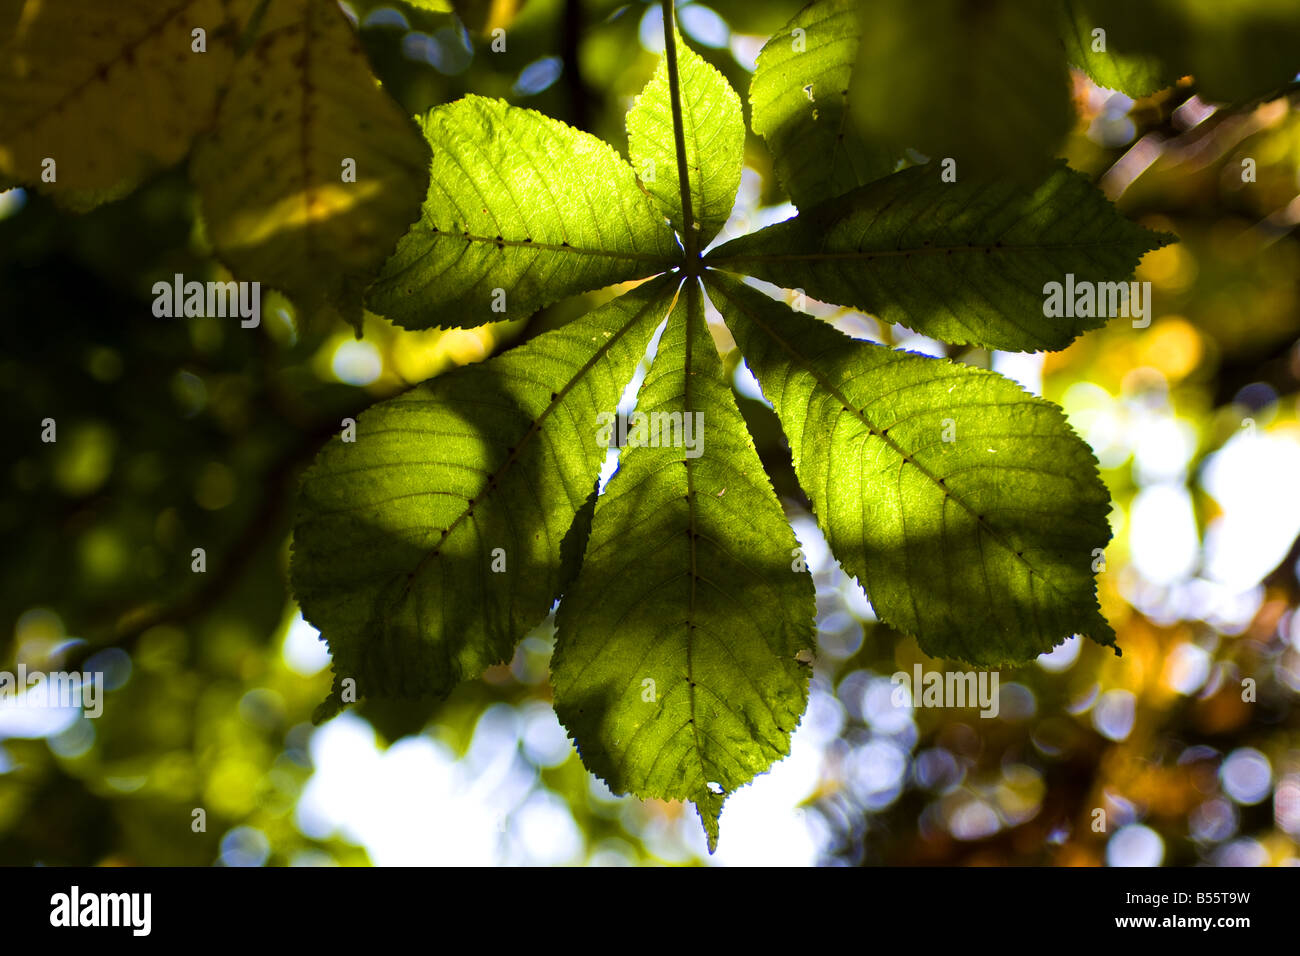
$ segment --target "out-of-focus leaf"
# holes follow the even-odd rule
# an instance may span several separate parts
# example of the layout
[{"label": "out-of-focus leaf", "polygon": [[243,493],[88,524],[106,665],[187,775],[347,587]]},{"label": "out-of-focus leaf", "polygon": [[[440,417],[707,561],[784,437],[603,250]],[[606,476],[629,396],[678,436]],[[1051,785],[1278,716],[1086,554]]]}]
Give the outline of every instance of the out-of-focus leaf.
[{"label": "out-of-focus leaf", "polygon": [[1228,102],[1248,100],[1277,90],[1300,73],[1300,20],[1294,0],[1163,0],[1135,3],[1124,0],[1070,0],[1078,14],[1106,31],[1107,44],[1127,54],[1146,54],[1158,58],[1165,66],[1165,79],[1190,73],[1194,76],[1198,90],[1205,99]]},{"label": "out-of-focus leaf", "polygon": [[[186,155],[196,134],[212,122],[219,96],[235,57],[240,30],[256,0],[76,0],[9,2],[0,14],[0,24],[10,26],[0,47],[0,181],[34,186],[77,208],[86,208],[134,186],[145,175],[178,162]],[[42,179],[46,159],[54,161],[54,182]],[[206,52],[195,52],[199,29]]]},{"label": "out-of-focus leaf", "polygon": [[1060,33],[1068,59],[1087,74],[1099,86],[1120,91],[1131,97],[1146,96],[1173,83],[1178,76],[1152,54],[1128,53],[1115,48],[1114,41],[1093,18],[1085,0],[1061,0]]},{"label": "out-of-focus leaf", "polygon": [[1057,36],[1056,11],[1050,3],[1009,0],[877,0],[861,4],[861,39],[849,102],[865,136],[897,148],[912,147],[933,158],[956,158],[959,177],[983,172],[1022,177],[1036,175],[1052,156],[1071,124],[1068,75]]},{"label": "out-of-focus leaf", "polygon": [[899,157],[891,150],[864,137],[850,115],[848,98],[859,46],[859,11],[855,0],[820,0],[805,7],[767,42],[759,56],[750,92],[753,130],[764,137],[773,155],[776,175],[800,209],[841,194],[893,172]]},{"label": "out-of-focus leaf", "polygon": [[268,7],[253,45],[239,61],[221,107],[217,128],[196,149],[192,171],[202,196],[210,236],[218,254],[241,279],[257,280],[286,292],[308,311],[330,304],[355,325],[360,324],[362,291],[418,213],[426,185],[427,150],[416,128],[374,80],[354,30],[335,4],[301,0],[279,0]]}]

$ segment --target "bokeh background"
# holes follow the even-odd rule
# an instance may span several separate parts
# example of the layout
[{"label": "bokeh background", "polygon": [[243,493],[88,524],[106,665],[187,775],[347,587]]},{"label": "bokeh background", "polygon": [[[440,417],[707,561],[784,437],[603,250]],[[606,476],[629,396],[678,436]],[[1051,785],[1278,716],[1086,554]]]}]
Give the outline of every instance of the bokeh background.
[{"label": "bokeh background", "polygon": [[[328,654],[285,588],[296,477],[343,417],[418,381],[495,353],[576,316],[594,297],[564,302],[528,320],[467,330],[407,332],[369,315],[361,341],[346,326],[309,326],[282,297],[264,297],[262,327],[251,333],[224,319],[155,320],[150,285],[175,273],[221,280],[182,167],[82,217],[17,188],[0,194],[0,405],[5,424],[0,481],[0,668],[102,670],[109,688],[102,717],[0,704],[0,863],[256,865],[409,864],[850,864],[1285,865],[1300,862],[1300,249],[1300,98],[1294,93],[1229,111],[1202,101],[1189,81],[1138,102],[1073,74],[1077,122],[1062,151],[1133,219],[1182,240],[1145,258],[1136,278],[1153,283],[1154,313],[1147,329],[1119,320],[1046,357],[954,349],[859,314],[811,303],[808,309],[854,335],[994,368],[1060,404],[1096,453],[1116,507],[1099,593],[1124,655],[1073,638],[1029,667],[1001,672],[1000,716],[893,706],[891,673],[943,666],[874,618],[869,601],[830,557],[794,481],[777,423],[714,314],[716,335],[757,442],[816,574],[819,648],[809,707],[787,759],[728,800],[714,857],[689,806],[615,797],[584,769],[549,705],[550,621],[522,640],[515,658],[439,702],[363,703],[316,729],[308,718],[330,686]],[[657,5],[590,0],[498,2],[487,16],[509,26],[505,53],[451,15],[354,0],[347,4],[379,77],[412,114],[472,90],[550,113],[627,149],[622,116],[653,70],[663,41]],[[680,7],[683,34],[745,96],[760,46],[799,6],[773,0],[717,0]],[[790,216],[762,141],[750,136],[740,198],[721,240]],[[57,419],[58,444],[40,443],[40,421]],[[207,573],[191,573],[191,548],[207,549]],[[1242,182],[1242,160],[1255,160],[1256,182]]]}]

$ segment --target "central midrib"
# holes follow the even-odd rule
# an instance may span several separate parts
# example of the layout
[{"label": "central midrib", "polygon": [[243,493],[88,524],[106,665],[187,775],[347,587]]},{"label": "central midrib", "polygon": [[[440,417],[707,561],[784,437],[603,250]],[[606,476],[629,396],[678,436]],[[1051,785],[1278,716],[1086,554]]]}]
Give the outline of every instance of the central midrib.
[{"label": "central midrib", "polygon": [[924,246],[901,249],[831,251],[788,253],[736,253],[706,257],[710,264],[723,265],[727,263],[746,262],[861,260],[876,258],[905,257],[917,255],[982,252],[986,254],[1016,252],[1059,251],[1117,245],[1114,240],[1101,240],[1090,242],[1043,243],[1028,245],[999,244]]},{"label": "central midrib", "polygon": [[683,264],[675,258],[656,253],[646,253],[631,251],[616,251],[575,246],[565,241],[557,243],[535,241],[530,238],[521,240],[475,235],[468,233],[446,231],[431,227],[431,234],[434,242],[440,239],[458,239],[467,243],[478,243],[494,245],[500,248],[527,248],[599,258],[645,261],[660,264],[668,269]]}]

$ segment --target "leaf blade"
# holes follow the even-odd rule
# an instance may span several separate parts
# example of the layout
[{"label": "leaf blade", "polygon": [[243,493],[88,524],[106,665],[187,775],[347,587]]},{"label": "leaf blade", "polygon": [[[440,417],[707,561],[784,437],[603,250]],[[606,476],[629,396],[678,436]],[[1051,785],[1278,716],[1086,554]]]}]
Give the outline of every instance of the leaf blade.
[{"label": "leaf blade", "polygon": [[[131,187],[148,174],[177,162],[187,153],[195,136],[213,121],[220,93],[233,63],[238,32],[253,4],[247,0],[173,0],[165,5],[152,0],[130,0],[111,3],[14,4],[12,32],[0,46],[0,181],[32,185],[83,209]],[[204,28],[206,53],[193,52],[193,28]],[[55,159],[55,182],[42,182],[42,160]],[[116,108],[123,102],[133,104],[129,111]]]},{"label": "leaf blade", "polygon": [[[717,819],[725,796],[788,752],[788,737],[806,705],[808,674],[795,655],[812,647],[813,591],[809,574],[792,570],[791,550],[797,545],[740,416],[705,325],[698,284],[689,283],[670,319],[637,406],[647,414],[703,414],[707,435],[701,455],[692,459],[673,447],[626,446],[619,469],[600,498],[583,567],[557,614],[557,645],[551,668],[557,713],[575,741],[586,765],[618,792],[695,802],[712,848],[717,846]],[[746,623],[735,627],[737,612]]]},{"label": "leaf blade", "polygon": [[470,326],[526,316],[565,296],[665,271],[680,262],[673,234],[636,184],[632,170],[606,143],[541,114],[478,96],[469,96],[430,111],[419,123],[433,150],[429,188],[419,221],[402,239],[368,294],[368,307],[407,328]]},{"label": "leaf blade", "polygon": [[[361,294],[417,214],[426,186],[427,148],[408,117],[375,81],[356,34],[339,7],[302,0],[291,0],[270,5],[250,49],[237,63],[211,135],[201,140],[193,158],[193,171],[216,253],[237,276],[283,290],[310,314],[328,305],[359,329],[361,321]],[[277,90],[268,103],[267,86]]]},{"label": "leaf blade", "polygon": [[[1120,91],[1133,98],[1143,97],[1169,86],[1177,79],[1177,74],[1168,68],[1154,55],[1142,53],[1124,53],[1110,48],[1111,41],[1107,39],[1104,29],[1087,6],[1074,0],[1061,0],[1059,30],[1068,60],[1083,71],[1100,87]],[[1095,29],[1103,29],[1100,38],[1093,33]],[[1095,49],[1099,40],[1104,49]]]},{"label": "leaf blade", "polygon": [[1145,62],[1153,73],[1158,66],[1170,84],[1179,77],[1191,73],[1200,99],[1223,103],[1242,103],[1260,97],[1277,97],[1300,70],[1300,20],[1289,0],[1237,0],[1229,5],[1212,0],[1155,0],[1137,4],[1116,0],[1071,0],[1072,7],[1095,26],[1105,28],[1107,47],[1121,52],[1123,60]]},{"label": "leaf blade", "polygon": [[773,156],[776,175],[800,210],[890,174],[899,160],[894,151],[863,136],[851,115],[848,98],[859,45],[860,19],[856,0],[819,0],[805,7],[768,41],[759,54],[749,96],[754,131],[764,138]]},{"label": "leaf blade", "polygon": [[[693,221],[699,228],[700,247],[711,241],[729,218],[740,183],[745,133],[739,97],[719,72],[678,38],[675,46],[682,94],[682,117],[688,185]],[[644,184],[680,234],[686,228],[678,170],[670,86],[665,53],[649,83],[635,101],[626,118],[630,157]],[[647,179],[646,169],[654,169],[654,177]]]},{"label": "leaf blade", "polygon": [[1047,282],[1063,282],[1067,274],[1092,282],[1119,281],[1131,275],[1141,255],[1166,243],[1169,238],[1143,229],[1118,214],[1110,203],[1080,175],[1061,165],[1032,192],[1007,181],[943,183],[936,170],[928,166],[904,170],[785,221],[717,247],[706,258],[706,264],[749,274],[788,288],[800,288],[813,298],[857,308],[945,341],[1015,351],[1064,348],[1076,335],[1107,322],[1105,315],[1048,319],[1044,312]]},{"label": "leaf blade", "polygon": [[850,93],[851,106],[865,136],[899,148],[914,147],[932,159],[955,158],[961,176],[972,174],[1030,179],[1036,177],[1068,133],[1072,121],[1068,72],[1061,53],[1051,4],[993,0],[973,4],[958,0],[878,0],[861,4],[861,41]]},{"label": "leaf blade", "polygon": [[1085,633],[1100,644],[1114,645],[1115,633],[1099,612],[1091,567],[1110,539],[1108,495],[1091,452],[1070,428],[1058,407],[1028,394],[996,373],[854,340],[727,277],[711,273],[708,285],[789,438],[795,470],[838,561],[862,583],[882,620],[917,638],[925,653],[985,666],[1027,662],[1074,633]]},{"label": "leaf blade", "polygon": [[[511,654],[514,644],[547,613],[573,563],[565,539],[591,494],[605,451],[583,427],[601,407],[613,407],[668,307],[675,280],[664,276],[486,363],[460,367],[359,415],[354,444],[333,439],[304,476],[294,534],[292,579],[304,616],[321,629],[335,657],[336,697],[343,677],[356,679],[358,693],[398,696],[439,695]],[[504,557],[504,571],[493,570],[493,562]]]}]

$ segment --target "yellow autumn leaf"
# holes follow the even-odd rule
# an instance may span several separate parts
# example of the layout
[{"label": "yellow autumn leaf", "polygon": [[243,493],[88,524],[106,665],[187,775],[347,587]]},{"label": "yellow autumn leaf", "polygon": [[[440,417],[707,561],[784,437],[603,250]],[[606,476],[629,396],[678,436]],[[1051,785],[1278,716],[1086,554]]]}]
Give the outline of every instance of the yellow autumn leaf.
[{"label": "yellow autumn leaf", "polygon": [[240,33],[255,0],[6,0],[0,6],[0,105],[0,182],[33,186],[79,208],[128,189],[152,171],[172,165],[187,155],[195,135],[212,121],[222,88],[234,61]]},{"label": "yellow autumn leaf", "polygon": [[356,34],[337,4],[308,0],[278,0],[269,6],[250,47],[235,66],[212,133],[198,143],[191,168],[216,253],[240,279],[255,280],[284,291],[309,313],[332,304],[354,325],[361,321],[361,292],[417,215],[427,188],[428,150],[413,123],[375,81]]}]

